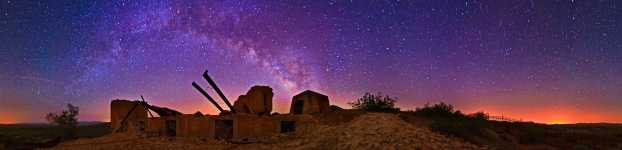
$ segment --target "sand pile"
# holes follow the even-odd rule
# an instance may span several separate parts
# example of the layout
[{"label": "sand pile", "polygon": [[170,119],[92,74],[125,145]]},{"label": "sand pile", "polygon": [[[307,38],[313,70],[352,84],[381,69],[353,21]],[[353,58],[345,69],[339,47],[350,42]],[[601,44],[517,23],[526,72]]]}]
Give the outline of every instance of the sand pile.
[{"label": "sand pile", "polygon": [[193,149],[426,149],[434,150],[437,149],[485,149],[475,145],[467,143],[460,139],[448,137],[433,132],[425,128],[416,127],[404,121],[394,114],[378,113],[370,113],[358,117],[350,122],[344,123],[337,125],[327,125],[319,124],[303,129],[299,129],[294,135],[286,135],[280,134],[261,140],[261,143],[245,144],[233,144],[223,141],[209,139],[153,137],[149,138],[120,134],[115,134],[93,139],[83,139],[62,144],[56,147],[56,149],[180,149],[184,150]]}]

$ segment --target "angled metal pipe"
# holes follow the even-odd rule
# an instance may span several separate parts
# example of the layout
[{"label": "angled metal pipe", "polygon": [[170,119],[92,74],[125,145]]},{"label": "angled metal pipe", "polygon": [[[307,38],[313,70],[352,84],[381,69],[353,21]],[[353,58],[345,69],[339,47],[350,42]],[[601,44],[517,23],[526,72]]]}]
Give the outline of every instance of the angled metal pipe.
[{"label": "angled metal pipe", "polygon": [[192,82],[193,87],[196,89],[208,99],[220,112],[224,112],[223,108],[217,104],[215,100],[206,92],[196,83],[194,82]]},{"label": "angled metal pipe", "polygon": [[146,105],[147,109],[146,109],[149,114],[150,117],[154,117],[149,108],[149,105],[145,100],[143,96],[144,95],[140,95],[140,97],[143,103]]},{"label": "angled metal pipe", "polygon": [[207,69],[203,74],[203,76],[214,89],[217,93],[223,100],[230,109],[232,113],[233,113],[237,112],[235,111],[234,108],[222,92],[216,84],[211,78],[208,74],[208,73]]}]

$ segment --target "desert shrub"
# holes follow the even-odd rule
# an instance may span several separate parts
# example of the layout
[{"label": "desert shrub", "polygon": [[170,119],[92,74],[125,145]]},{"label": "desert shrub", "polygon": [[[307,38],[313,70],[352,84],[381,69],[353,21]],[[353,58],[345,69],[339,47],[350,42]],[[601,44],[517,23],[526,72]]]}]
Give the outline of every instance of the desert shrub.
[{"label": "desert shrub", "polygon": [[482,132],[486,129],[492,129],[492,125],[488,122],[488,115],[482,112],[478,112],[473,114],[465,115],[460,111],[454,110],[454,107],[452,105],[441,102],[433,105],[427,104],[422,108],[418,108],[412,113],[415,115],[425,117],[431,120],[430,128],[435,131],[448,135],[459,137],[466,139],[472,139],[476,136],[481,137],[486,135]]},{"label": "desert shrub", "polygon": [[440,102],[440,103],[432,105],[431,105],[428,103],[425,104],[423,108],[416,108],[415,114],[423,116],[432,117],[452,117],[455,115],[460,115],[459,111],[456,111],[455,113],[453,106],[445,103],[444,102]]},{"label": "desert shrub", "polygon": [[387,95],[383,95],[379,93],[375,95],[368,92],[368,93],[363,94],[365,95],[361,97],[356,100],[356,101],[348,103],[349,104],[355,109],[359,109],[364,111],[381,112],[399,112],[400,110],[399,108],[395,106],[395,103],[397,99],[397,97],[391,97]]},{"label": "desert shrub", "polygon": [[477,112],[475,113],[470,115],[471,118],[475,120],[486,121],[489,119],[489,115],[483,112]]},{"label": "desert shrub", "polygon": [[45,118],[52,124],[56,125],[62,129],[66,138],[72,138],[75,136],[76,128],[78,124],[78,119],[77,117],[79,113],[79,109],[78,107],[71,104],[67,104],[67,110],[63,110],[60,114],[54,113],[48,113]]}]

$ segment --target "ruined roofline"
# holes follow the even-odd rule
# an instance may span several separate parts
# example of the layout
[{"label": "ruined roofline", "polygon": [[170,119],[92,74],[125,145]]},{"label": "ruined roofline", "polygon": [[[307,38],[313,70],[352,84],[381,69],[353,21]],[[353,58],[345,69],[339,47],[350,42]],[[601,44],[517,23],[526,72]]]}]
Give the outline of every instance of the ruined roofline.
[{"label": "ruined roofline", "polygon": [[110,102],[118,101],[116,102],[143,102],[138,100],[133,100],[121,99],[114,99]]},{"label": "ruined roofline", "polygon": [[[161,107],[153,105],[151,105],[146,102],[138,100],[131,100],[119,99],[115,99],[111,101],[111,105],[115,103],[131,103],[135,105],[139,104],[144,106],[149,110],[153,111],[154,112],[160,116],[176,116],[184,114],[176,110],[165,107]],[[127,112],[130,113],[132,112]]]},{"label": "ruined roofline", "polygon": [[310,90],[306,90],[302,92],[300,92],[300,93],[295,95],[294,97],[300,95],[310,94],[314,94],[319,95],[326,96],[328,95],[321,94],[321,93]]}]

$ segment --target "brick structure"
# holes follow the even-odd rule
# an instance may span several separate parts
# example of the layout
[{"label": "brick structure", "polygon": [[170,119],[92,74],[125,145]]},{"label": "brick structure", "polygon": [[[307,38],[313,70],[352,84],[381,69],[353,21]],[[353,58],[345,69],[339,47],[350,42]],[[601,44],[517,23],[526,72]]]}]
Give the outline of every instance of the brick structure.
[{"label": "brick structure", "polygon": [[295,132],[304,131],[310,128],[310,126],[316,123],[318,123],[318,121],[313,118],[313,116],[307,114],[297,115],[291,115],[285,114],[283,115],[278,115],[272,116],[273,122],[277,125],[276,128],[280,133]]},{"label": "brick structure", "polygon": [[265,86],[254,86],[244,95],[240,95],[237,100],[234,104],[234,108],[236,112],[243,113],[255,114],[266,115],[271,113],[272,109],[272,101],[273,95],[272,88]]},{"label": "brick structure", "polygon": [[307,114],[320,113],[328,111],[329,107],[329,97],[313,91],[307,90],[293,97],[290,109],[290,114]]},{"label": "brick structure", "polygon": [[261,116],[249,114],[236,114],[232,116],[233,120],[233,134],[232,138],[237,139],[249,139],[272,135],[279,132],[277,126],[271,117],[265,116]]},{"label": "brick structure", "polygon": [[[111,122],[113,129],[117,132],[131,132],[153,136],[171,136],[194,137],[225,139],[239,140],[246,141],[272,135],[278,133],[305,131],[306,128],[317,122],[310,114],[324,112],[328,110],[329,104],[327,96],[311,91],[305,91],[295,96],[292,101],[291,114],[275,115],[271,115],[273,94],[271,88],[266,86],[254,86],[244,95],[240,96],[234,105],[235,113],[231,112],[223,113],[219,115],[203,115],[202,113],[188,114],[183,114],[179,112],[165,107],[161,107],[150,105],[143,101],[113,100],[111,103]],[[155,112],[158,116],[149,117],[150,112]]]},{"label": "brick structure", "polygon": [[190,114],[185,114],[177,117],[176,122],[177,123],[176,128],[176,136],[197,137],[214,137],[215,123],[215,119],[206,117],[201,115],[201,116]]},{"label": "brick structure", "polygon": [[[147,106],[137,101],[119,100],[113,100],[111,103],[111,125],[112,129],[116,131],[133,132],[139,132],[145,130],[146,124],[148,117],[147,110]],[[125,123],[124,121],[125,118]]]}]

